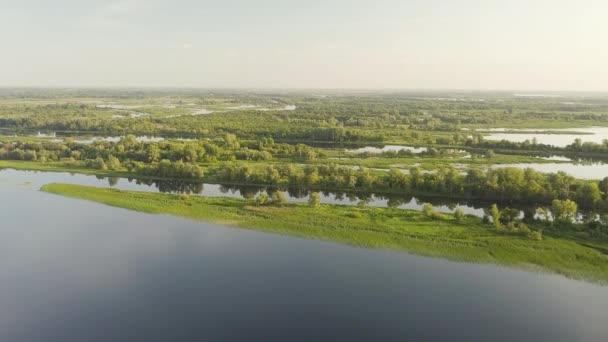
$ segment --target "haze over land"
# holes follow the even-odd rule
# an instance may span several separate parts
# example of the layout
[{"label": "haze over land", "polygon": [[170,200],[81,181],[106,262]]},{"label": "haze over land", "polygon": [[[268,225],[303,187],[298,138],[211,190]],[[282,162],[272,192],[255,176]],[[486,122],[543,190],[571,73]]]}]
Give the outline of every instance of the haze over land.
[{"label": "haze over land", "polygon": [[334,88],[359,88],[521,90],[567,90],[608,91],[608,69],[605,65],[608,54],[606,41],[608,4],[602,0],[558,1],[441,1],[363,0],[301,1],[198,1],[188,0],[164,1],[155,0],[93,1],[60,0],[54,1],[21,0],[17,1],[1,0],[0,37],[1,41],[0,86],[139,87]]}]

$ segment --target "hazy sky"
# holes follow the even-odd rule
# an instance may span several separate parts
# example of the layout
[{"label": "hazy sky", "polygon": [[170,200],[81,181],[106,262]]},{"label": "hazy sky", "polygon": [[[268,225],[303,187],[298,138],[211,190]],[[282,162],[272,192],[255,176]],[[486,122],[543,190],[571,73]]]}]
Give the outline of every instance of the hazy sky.
[{"label": "hazy sky", "polygon": [[491,89],[552,90],[591,90],[608,91],[608,0],[602,0],[300,0],[120,0],[110,1],[76,0],[0,0],[0,86],[109,86],[315,88]]}]

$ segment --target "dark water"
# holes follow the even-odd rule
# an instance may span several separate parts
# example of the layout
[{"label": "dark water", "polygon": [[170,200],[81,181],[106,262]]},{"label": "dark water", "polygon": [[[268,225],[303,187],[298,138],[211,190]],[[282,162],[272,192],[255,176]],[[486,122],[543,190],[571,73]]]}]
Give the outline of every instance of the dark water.
[{"label": "dark water", "polygon": [[360,249],[324,242],[293,238],[202,223],[172,217],[144,214],[39,192],[36,184],[25,185],[3,173],[0,184],[0,341],[317,341],[449,340],[454,341],[607,341],[608,288],[555,276],[506,269],[490,265],[464,264],[383,251]]}]

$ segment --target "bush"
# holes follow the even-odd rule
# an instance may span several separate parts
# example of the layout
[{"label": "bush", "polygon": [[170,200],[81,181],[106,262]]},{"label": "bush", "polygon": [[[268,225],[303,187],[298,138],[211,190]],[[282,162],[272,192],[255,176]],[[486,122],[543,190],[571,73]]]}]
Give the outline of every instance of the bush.
[{"label": "bush", "polygon": [[112,155],[109,155],[106,164],[108,169],[113,170],[118,170],[121,168],[121,164],[120,160]]},{"label": "bush", "polygon": [[347,212],[346,216],[352,218],[361,218],[362,216],[360,212],[356,211],[352,211],[348,213]]},{"label": "bush", "polygon": [[97,157],[96,159],[87,161],[87,166],[99,170],[106,170],[108,169],[107,166],[104,161],[101,157]]},{"label": "bush", "polygon": [[288,202],[284,193],[280,191],[277,191],[272,194],[272,204],[278,206],[282,206],[286,204]]},{"label": "bush", "polygon": [[454,212],[454,217],[457,222],[461,222],[464,218],[464,212],[459,208],[457,208]]},{"label": "bush", "polygon": [[269,202],[269,198],[267,194],[265,193],[261,193],[256,197],[255,202],[255,204],[259,206],[265,205]]},{"label": "bush", "polygon": [[524,223],[519,223],[518,227],[518,231],[521,233],[526,234],[526,235],[531,233],[531,231],[529,227]]},{"label": "bush", "polygon": [[503,209],[500,213],[499,217],[499,221],[504,225],[510,226],[509,225],[516,222],[520,212],[516,209],[508,208],[508,207]]},{"label": "bush", "polygon": [[446,218],[442,214],[435,211],[433,207],[430,203],[424,203],[422,209],[424,215],[432,219],[437,219],[437,220]]},{"label": "bush", "polygon": [[434,208],[432,204],[428,203],[424,203],[422,207],[422,210],[425,216],[429,217],[433,217],[435,212],[434,213]]},{"label": "bush", "polygon": [[319,208],[320,206],[320,196],[318,192],[314,192],[310,194],[310,197],[308,201],[309,205],[314,208]]},{"label": "bush", "polygon": [[23,155],[23,159],[27,161],[34,161],[38,158],[37,157],[36,151],[26,150]]},{"label": "bush", "polygon": [[527,235],[529,239],[537,241],[541,241],[543,239],[542,232],[543,231],[530,231]]}]

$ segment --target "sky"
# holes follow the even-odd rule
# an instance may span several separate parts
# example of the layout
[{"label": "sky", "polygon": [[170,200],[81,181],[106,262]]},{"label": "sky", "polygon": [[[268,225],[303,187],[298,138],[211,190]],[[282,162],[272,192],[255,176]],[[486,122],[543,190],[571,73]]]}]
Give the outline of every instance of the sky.
[{"label": "sky", "polygon": [[84,0],[0,0],[0,87],[152,87],[402,89],[608,91],[608,1],[604,0],[303,0],[116,0],[106,1]]}]

